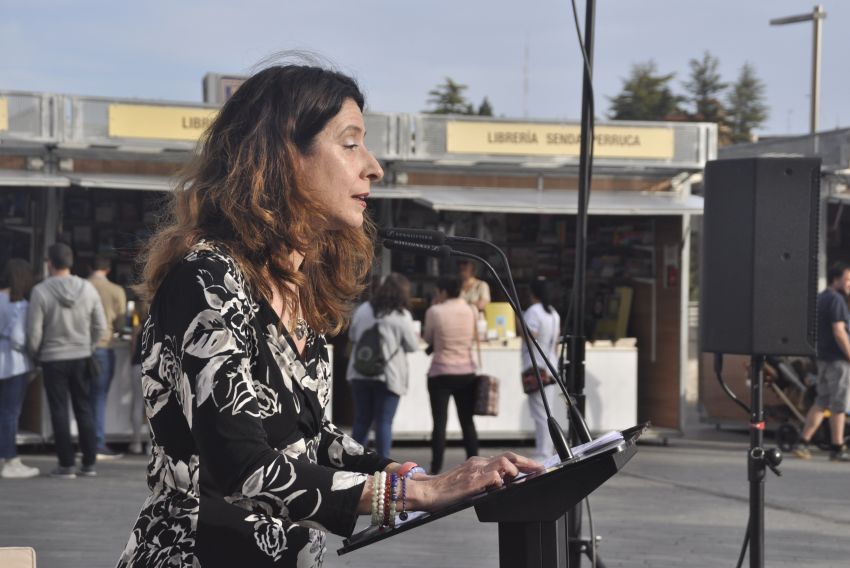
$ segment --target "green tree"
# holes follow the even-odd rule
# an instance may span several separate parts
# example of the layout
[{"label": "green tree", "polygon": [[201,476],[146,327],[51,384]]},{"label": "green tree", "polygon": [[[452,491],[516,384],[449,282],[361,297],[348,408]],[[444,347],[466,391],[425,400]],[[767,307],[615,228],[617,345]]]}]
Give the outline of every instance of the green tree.
[{"label": "green tree", "polygon": [[716,123],[718,130],[718,142],[722,147],[731,143],[731,129],[728,123],[728,113],[722,101],[723,92],[729,87],[728,83],[723,82],[718,69],[720,61],[706,50],[701,60],[695,59],[690,59],[690,73],[689,80],[682,84],[686,92],[686,99],[694,105],[689,115],[690,120]]},{"label": "green tree", "polygon": [[434,108],[425,112],[433,114],[474,114],[474,107],[466,98],[463,93],[468,87],[464,85],[457,83],[447,76],[444,83],[439,85],[428,93],[429,97],[428,101]]},{"label": "green tree", "polygon": [[681,118],[682,114],[680,107],[683,97],[673,94],[669,85],[675,74],[671,73],[664,75],[658,74],[655,62],[650,60],[649,62],[634,64],[628,78],[623,80],[622,92],[615,97],[610,98],[610,117],[614,119],[629,120],[662,120],[674,118]]},{"label": "green tree", "polygon": [[719,60],[706,51],[701,60],[695,59],[690,59],[690,78],[683,85],[686,92],[687,100],[693,104],[693,118],[700,121],[713,122],[721,122],[725,113],[721,99],[721,95],[728,85],[722,81],[718,70]]},{"label": "green tree", "polygon": [[487,96],[485,96],[482,101],[478,108],[477,114],[480,116],[493,116],[493,111],[492,106]]},{"label": "green tree", "polygon": [[765,85],[756,76],[754,67],[748,63],[745,63],[732,87],[727,99],[728,122],[730,127],[730,139],[732,143],[752,142],[753,138],[753,131],[764,123],[768,117],[769,113],[765,100]]}]

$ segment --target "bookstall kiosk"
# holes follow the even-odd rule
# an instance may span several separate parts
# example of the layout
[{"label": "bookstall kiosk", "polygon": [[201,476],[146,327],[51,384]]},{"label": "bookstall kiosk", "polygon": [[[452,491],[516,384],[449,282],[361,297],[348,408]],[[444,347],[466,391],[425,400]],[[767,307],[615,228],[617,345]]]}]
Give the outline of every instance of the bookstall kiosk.
[{"label": "bookstall kiosk", "polygon": [[[632,414],[672,433],[682,429],[687,349],[687,309],[691,219],[701,213],[701,199],[691,195],[691,185],[698,181],[704,161],[715,156],[716,129],[705,123],[622,123],[598,125],[594,190],[590,203],[589,298],[593,349],[631,352],[632,359],[613,372],[602,368],[595,374],[611,388],[633,393]],[[369,206],[375,219],[382,225],[426,227],[488,238],[507,249],[521,293],[530,278],[544,274],[556,283],[558,310],[569,292],[572,269],[572,229],[576,210],[577,124],[412,114],[367,113],[367,144],[382,164],[387,175],[373,190]],[[189,157],[197,139],[217,109],[212,105],[31,94],[42,106],[39,116],[48,116],[37,137],[33,132],[0,147],[0,176],[22,175],[43,185],[26,192],[34,237],[29,243],[29,258],[40,265],[47,246],[60,237],[77,250],[79,274],[96,253],[112,254],[112,277],[125,285],[132,281],[136,251],[152,226],[175,173]],[[426,298],[443,266],[380,251],[375,269],[381,273],[400,271],[412,279],[417,297]],[[515,410],[506,407],[492,426],[492,436],[526,438],[532,433],[530,421],[515,422]],[[342,356],[335,370],[336,420],[345,425],[347,405]],[[46,433],[46,411],[27,403],[24,422],[34,432]],[[498,341],[485,348],[503,358],[518,356],[517,344]],[[401,433],[413,437],[427,436],[431,422],[420,422]],[[8,102],[9,127],[16,123],[17,103]],[[500,377],[504,384],[519,382],[512,371]],[[108,433],[120,439],[123,429],[108,424]],[[124,403],[130,399],[116,387],[113,396]],[[631,289],[630,303],[616,290]],[[405,398],[404,403],[426,404],[423,399]],[[16,145],[22,156],[6,158]],[[598,428],[628,425],[601,423]],[[0,220],[0,231],[11,224]],[[8,165],[19,164],[19,173]]]}]

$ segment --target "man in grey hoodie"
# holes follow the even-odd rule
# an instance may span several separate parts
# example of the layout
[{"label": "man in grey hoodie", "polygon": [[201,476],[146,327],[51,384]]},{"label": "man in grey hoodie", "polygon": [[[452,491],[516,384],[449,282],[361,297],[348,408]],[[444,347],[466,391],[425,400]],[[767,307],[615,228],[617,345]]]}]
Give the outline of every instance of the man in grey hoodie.
[{"label": "man in grey hoodie", "polygon": [[[89,399],[90,384],[92,379],[88,362],[99,340],[106,331],[107,325],[99,295],[91,283],[70,273],[74,255],[68,245],[57,243],[48,247],[48,261],[49,277],[32,289],[27,320],[27,343],[31,354],[42,366],[59,465],[50,475],[73,480],[78,475],[95,476],[96,439],[92,408]],[[70,419],[68,411],[68,398],[69,392],[77,423],[83,466],[75,473],[75,457],[70,431]]]}]

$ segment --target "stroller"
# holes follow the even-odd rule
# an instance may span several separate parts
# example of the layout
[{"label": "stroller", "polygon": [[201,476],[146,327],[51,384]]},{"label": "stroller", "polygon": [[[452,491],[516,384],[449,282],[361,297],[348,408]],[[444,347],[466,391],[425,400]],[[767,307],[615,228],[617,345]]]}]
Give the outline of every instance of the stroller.
[{"label": "stroller", "polygon": [[[816,399],[817,365],[813,359],[801,357],[780,357],[768,356],[764,368],[765,385],[775,394],[782,404],[765,406],[766,417],[780,423],[775,430],[776,444],[784,452],[789,452],[800,442],[807,412]],[[831,438],[829,422],[826,418],[812,437],[811,443],[822,450],[829,450]],[[845,444],[850,438],[850,420],[845,426]],[[829,417],[831,411],[825,410],[825,418]]]}]

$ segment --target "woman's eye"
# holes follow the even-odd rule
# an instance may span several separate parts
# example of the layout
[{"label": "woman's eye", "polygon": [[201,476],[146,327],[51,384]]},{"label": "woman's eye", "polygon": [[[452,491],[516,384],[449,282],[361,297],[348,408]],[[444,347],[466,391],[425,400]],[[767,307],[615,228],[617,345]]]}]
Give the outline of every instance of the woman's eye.
[{"label": "woman's eye", "polygon": [[359,147],[359,145],[355,143],[347,143],[349,144],[344,144],[344,147],[347,149],[351,150],[355,149]]}]

